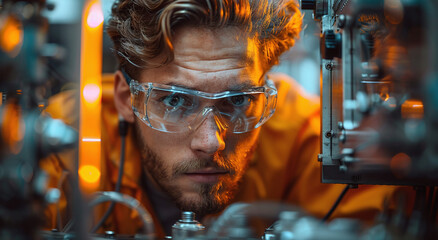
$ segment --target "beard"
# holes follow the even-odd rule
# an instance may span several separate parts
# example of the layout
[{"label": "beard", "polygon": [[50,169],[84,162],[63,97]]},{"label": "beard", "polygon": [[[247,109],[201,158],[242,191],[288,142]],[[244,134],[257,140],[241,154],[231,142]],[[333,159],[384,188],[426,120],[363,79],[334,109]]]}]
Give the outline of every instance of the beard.
[{"label": "beard", "polygon": [[[191,211],[201,218],[206,215],[220,212],[233,200],[239,188],[243,175],[248,167],[250,158],[255,148],[255,143],[251,148],[244,151],[239,151],[241,154],[233,154],[232,158],[226,158],[222,156],[217,152],[210,159],[185,159],[178,161],[178,163],[171,166],[165,164],[165,160],[161,158],[159,154],[153,151],[147,144],[141,134],[139,123],[136,120],[135,129],[136,142],[140,150],[144,172],[157,183],[161,190],[167,194],[181,211]],[[189,196],[176,184],[176,179],[184,176],[185,173],[202,169],[205,168],[212,168],[220,170],[225,170],[229,173],[219,177],[219,180],[215,183],[196,183],[191,186],[196,193]]]}]

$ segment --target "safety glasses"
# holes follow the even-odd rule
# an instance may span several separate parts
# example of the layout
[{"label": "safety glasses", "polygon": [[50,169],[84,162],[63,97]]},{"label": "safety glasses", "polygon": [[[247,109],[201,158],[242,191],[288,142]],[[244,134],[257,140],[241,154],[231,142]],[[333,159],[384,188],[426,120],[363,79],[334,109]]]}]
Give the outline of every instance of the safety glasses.
[{"label": "safety glasses", "polygon": [[207,117],[211,114],[219,129],[230,131],[236,133],[244,133],[252,130],[262,125],[272,116],[275,111],[277,98],[277,91],[272,81],[267,79],[265,86],[237,91],[228,91],[217,93],[209,93],[180,87],[154,83],[140,83],[134,80],[130,80],[131,101],[133,110],[136,116],[148,126],[159,131],[173,133],[187,132],[198,128]]}]

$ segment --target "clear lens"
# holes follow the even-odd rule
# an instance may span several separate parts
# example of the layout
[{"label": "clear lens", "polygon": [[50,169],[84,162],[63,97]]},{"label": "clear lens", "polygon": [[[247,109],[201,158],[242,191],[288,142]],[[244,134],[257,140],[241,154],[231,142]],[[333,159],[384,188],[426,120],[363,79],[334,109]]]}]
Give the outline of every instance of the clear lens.
[{"label": "clear lens", "polygon": [[226,92],[214,94],[191,90],[175,87],[150,83],[146,84],[139,84],[135,81],[131,81],[132,106],[135,113],[141,120],[154,129],[165,132],[182,132],[197,128],[210,113],[214,114],[216,121],[220,121],[221,127],[225,127],[230,131],[237,133],[241,133],[250,131],[262,125],[266,120],[270,118],[275,110],[275,105],[272,101],[276,101],[276,89],[267,86],[253,90],[242,92]]},{"label": "clear lens", "polygon": [[224,98],[217,102],[215,105],[223,117],[227,122],[227,124],[230,130],[237,133],[245,132],[253,130],[255,126],[259,121],[263,113],[264,108],[266,104],[266,98],[264,92],[254,93],[242,94]]},{"label": "clear lens", "polygon": [[168,90],[153,89],[150,91],[149,98],[146,104],[146,108],[150,124],[154,128],[158,130],[163,130],[167,132],[178,132],[191,129],[191,124],[196,116],[197,110],[199,106],[199,100],[196,96]]}]

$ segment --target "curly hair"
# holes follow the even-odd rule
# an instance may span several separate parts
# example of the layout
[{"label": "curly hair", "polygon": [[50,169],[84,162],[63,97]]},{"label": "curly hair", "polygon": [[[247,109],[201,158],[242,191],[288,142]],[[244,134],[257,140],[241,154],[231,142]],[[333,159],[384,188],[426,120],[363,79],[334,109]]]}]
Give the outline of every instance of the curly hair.
[{"label": "curly hair", "polygon": [[[265,64],[269,68],[276,64],[280,55],[294,44],[301,30],[302,18],[297,2],[288,0],[117,0],[112,7],[112,15],[106,29],[113,42],[120,66],[135,77],[135,68],[150,68],[162,66],[172,61],[174,57],[172,39],[173,34],[178,27],[184,25],[202,26],[212,28],[221,28],[231,26],[236,26],[248,33],[256,42]],[[152,60],[158,57],[163,59],[158,62]]]}]

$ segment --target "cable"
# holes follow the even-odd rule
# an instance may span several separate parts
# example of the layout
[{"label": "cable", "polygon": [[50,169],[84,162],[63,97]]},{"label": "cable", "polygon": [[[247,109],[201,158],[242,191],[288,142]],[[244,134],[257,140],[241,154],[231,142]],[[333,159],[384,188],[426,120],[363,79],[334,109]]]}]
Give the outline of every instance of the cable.
[{"label": "cable", "polygon": [[[124,120],[120,117],[118,128],[119,134],[121,137],[121,150],[120,163],[118,177],[116,184],[115,191],[118,192],[120,191],[121,180],[123,175],[124,170],[125,152],[125,139],[127,134],[129,123]],[[100,219],[98,223],[92,230],[93,233],[97,231],[103,223],[104,223],[111,213],[114,207],[115,203],[111,202],[110,206],[104,214],[104,216]],[[69,232],[74,223],[71,219],[64,227],[62,231],[63,232]]]},{"label": "cable", "polygon": [[438,190],[435,190],[435,193],[432,204],[431,205],[431,214],[430,218],[431,222],[435,222],[436,221],[436,217],[438,209]]},{"label": "cable", "polygon": [[[120,119],[119,122],[119,134],[121,137],[121,148],[120,159],[120,163],[117,182],[116,183],[115,192],[119,192],[120,190],[121,183],[124,170],[125,152],[125,143],[127,132],[128,127],[128,123],[122,119]],[[115,204],[115,202],[111,202],[110,206],[109,207],[97,224],[92,228],[91,232],[94,233],[100,228],[107,219],[112,212],[114,208]]]},{"label": "cable", "polygon": [[[60,209],[60,205],[59,200],[57,204],[56,203],[57,219],[57,229],[61,230],[62,222],[61,214]],[[69,173],[67,170],[63,170],[62,174],[58,182],[57,188],[61,190],[62,188],[62,186],[66,178]],[[59,159],[58,155],[57,154],[53,154],[58,158]]]},{"label": "cable", "polygon": [[415,192],[414,210],[421,212],[426,209],[427,205],[426,207],[427,202],[426,197],[427,192],[425,186],[416,186],[415,188],[414,186]]},{"label": "cable", "polygon": [[128,195],[116,192],[106,191],[104,192],[96,192],[89,203],[89,207],[91,208],[95,206],[104,202],[108,202],[108,201],[120,203],[132,209],[137,211],[141,220],[143,224],[143,228],[145,235],[140,239],[154,239],[154,223],[152,218],[150,214],[142,205],[137,199]]},{"label": "cable", "polygon": [[339,204],[350,187],[351,186],[347,184],[347,185],[341,193],[340,195],[332,207],[327,214],[323,217],[322,222],[324,222],[328,220]]},{"label": "cable", "polygon": [[426,211],[430,213],[432,209],[434,193],[435,191],[435,186],[429,186],[429,190],[427,198],[426,207]]}]

